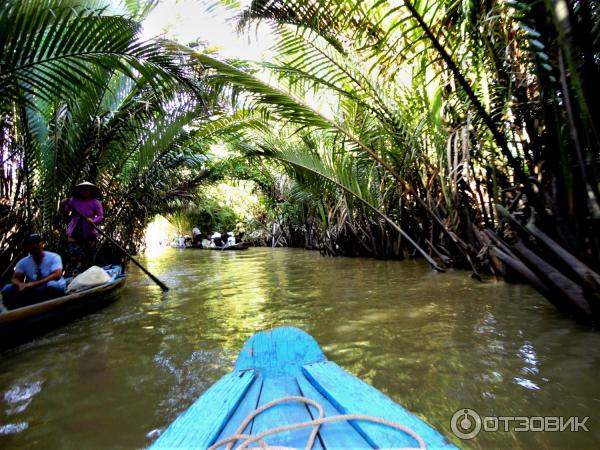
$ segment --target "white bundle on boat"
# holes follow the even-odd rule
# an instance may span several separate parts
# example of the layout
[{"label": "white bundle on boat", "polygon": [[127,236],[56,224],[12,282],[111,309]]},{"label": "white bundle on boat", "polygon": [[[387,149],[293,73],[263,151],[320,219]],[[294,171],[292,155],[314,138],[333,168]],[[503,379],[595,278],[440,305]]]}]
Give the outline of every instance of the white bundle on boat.
[{"label": "white bundle on boat", "polygon": [[103,269],[97,266],[93,266],[75,277],[69,284],[67,290],[68,292],[79,291],[101,285],[111,281],[111,276]]}]

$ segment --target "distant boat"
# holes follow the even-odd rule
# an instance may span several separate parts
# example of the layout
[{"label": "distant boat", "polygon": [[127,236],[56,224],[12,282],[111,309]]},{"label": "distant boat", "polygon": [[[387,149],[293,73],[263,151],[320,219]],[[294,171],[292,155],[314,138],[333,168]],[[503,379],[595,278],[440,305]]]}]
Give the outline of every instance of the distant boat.
[{"label": "distant boat", "polygon": [[[455,449],[439,432],[374,388],[327,360],[316,341],[301,329],[285,327],[255,334],[245,344],[239,355],[233,371],[219,380],[169,426],[152,446],[152,450],[182,448],[205,449],[234,434],[250,413],[276,399],[292,396],[299,396],[315,401],[323,407],[325,418],[343,414],[356,414],[372,416],[390,421],[405,428],[403,432],[380,424],[359,420],[333,422],[320,425],[313,449],[424,448]],[[255,436],[273,428],[310,421],[318,417],[316,406],[290,400],[276,405],[253,418],[241,432]],[[305,448],[313,430],[312,426],[270,435],[262,439],[269,445],[290,448]]]},{"label": "distant boat", "polygon": [[238,243],[236,244],[230,245],[226,245],[222,247],[209,247],[208,250],[223,251],[247,250],[250,246],[250,243]]},{"label": "distant boat", "polygon": [[4,349],[9,348],[27,341],[48,331],[118,300],[118,291],[125,283],[126,277],[120,265],[106,266],[104,270],[112,277],[110,281],[98,286],[48,300],[0,313],[0,348]]},{"label": "distant boat", "polygon": [[246,250],[250,247],[250,243],[237,243],[239,244],[228,245],[220,247],[199,247],[189,246],[184,248],[192,249],[201,250],[226,251],[229,251]]}]

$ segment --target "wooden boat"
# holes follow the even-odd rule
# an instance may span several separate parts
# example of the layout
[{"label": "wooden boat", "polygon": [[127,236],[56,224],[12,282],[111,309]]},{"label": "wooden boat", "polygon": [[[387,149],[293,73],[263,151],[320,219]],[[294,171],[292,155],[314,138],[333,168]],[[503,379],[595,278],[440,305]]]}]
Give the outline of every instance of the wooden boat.
[{"label": "wooden boat", "polygon": [[118,266],[108,266],[103,269],[112,277],[111,281],[98,286],[20,308],[10,310],[0,313],[0,348],[5,349],[15,346],[64,324],[78,317],[114,302],[118,297],[118,290],[125,284],[126,276],[123,272],[122,267]]},{"label": "wooden boat", "polygon": [[220,251],[231,251],[242,250],[246,250],[250,247],[250,243],[239,243],[232,245],[228,245],[221,247],[210,247],[209,250]]},{"label": "wooden boat", "polygon": [[185,248],[192,249],[202,250],[223,251],[231,251],[246,250],[250,247],[250,243],[241,242],[243,243],[238,243],[233,245],[229,245],[221,247],[210,247],[206,248],[202,247],[187,247]]},{"label": "wooden boat", "polygon": [[[321,405],[326,418],[342,414],[356,414],[373,416],[393,422],[405,428],[403,431],[363,420],[337,421],[320,425],[312,449],[425,448],[448,449],[457,447],[447,441],[440,433],[373,387],[365,383],[328,360],[312,337],[300,329],[285,327],[255,334],[245,344],[237,359],[234,370],[212,386],[186,411],[172,423],[151,447],[153,450],[177,448],[226,448],[218,442],[241,431],[245,434],[255,436],[277,427],[311,421],[317,417],[316,406],[290,400],[278,404],[251,418],[250,413],[276,399],[292,396],[301,396]],[[291,448],[305,448],[311,434],[316,431],[311,426],[273,434],[263,438],[267,445]],[[243,430],[237,430],[247,417],[251,420]]]}]

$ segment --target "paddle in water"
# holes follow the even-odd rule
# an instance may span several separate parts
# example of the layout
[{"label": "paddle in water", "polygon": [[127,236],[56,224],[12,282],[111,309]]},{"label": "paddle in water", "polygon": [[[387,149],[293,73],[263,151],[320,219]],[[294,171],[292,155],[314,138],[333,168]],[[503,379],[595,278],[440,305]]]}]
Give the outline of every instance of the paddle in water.
[{"label": "paddle in water", "polygon": [[[140,263],[124,248],[107,234],[92,222],[88,222],[93,228],[115,246],[122,252],[165,292],[169,290],[169,288],[155,276],[150,272]],[[82,218],[82,219],[87,220],[85,216],[71,205],[70,209]]]}]

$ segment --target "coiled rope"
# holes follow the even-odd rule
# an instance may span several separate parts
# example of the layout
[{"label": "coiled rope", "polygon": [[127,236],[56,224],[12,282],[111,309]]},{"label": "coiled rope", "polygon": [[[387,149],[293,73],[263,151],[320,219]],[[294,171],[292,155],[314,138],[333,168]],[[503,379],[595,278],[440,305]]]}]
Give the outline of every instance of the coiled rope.
[{"label": "coiled rope", "polygon": [[[262,449],[273,450],[290,450],[286,447],[276,446],[269,446],[263,439],[268,436],[287,431],[309,427],[313,428],[304,450],[311,450],[317,437],[321,424],[355,420],[381,424],[399,430],[407,434],[416,440],[419,445],[418,450],[426,450],[426,445],[422,437],[413,430],[401,424],[378,417],[368,415],[354,414],[343,414],[329,417],[325,417],[324,410],[322,406],[317,402],[308,398],[300,396],[289,396],[274,400],[256,409],[249,414],[240,425],[232,436],[223,439],[212,445],[208,450],[216,450],[223,445],[227,444],[226,450],[231,450],[237,441],[241,440],[243,441],[235,450],[246,450],[250,444],[257,443]],[[317,409],[319,415],[317,419],[282,426],[270,429],[254,436],[243,434],[243,431],[254,418],[265,411],[279,404],[294,401],[310,405]],[[392,449],[395,450],[417,450],[414,448],[406,448],[404,449]]]}]

